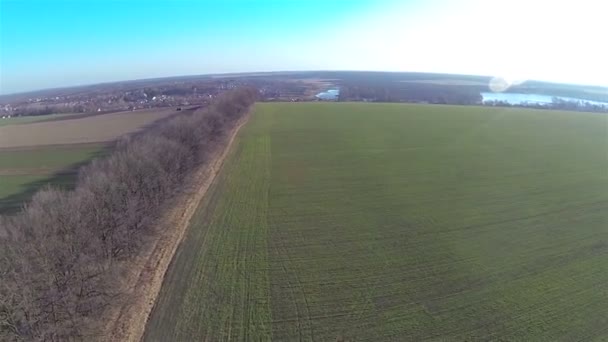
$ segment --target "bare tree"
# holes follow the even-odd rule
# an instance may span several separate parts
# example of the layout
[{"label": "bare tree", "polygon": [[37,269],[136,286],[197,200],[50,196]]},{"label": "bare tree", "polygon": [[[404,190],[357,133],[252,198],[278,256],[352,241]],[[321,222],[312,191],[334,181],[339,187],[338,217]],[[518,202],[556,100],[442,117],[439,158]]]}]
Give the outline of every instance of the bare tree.
[{"label": "bare tree", "polygon": [[257,92],[253,89],[246,88],[224,93],[208,108],[174,118],[134,138],[127,138],[117,144],[116,150],[108,157],[94,161],[81,170],[75,191],[68,191],[46,188],[37,193],[20,214],[9,218],[0,218],[0,340],[31,340],[35,341],[83,339],[98,336],[97,322],[107,308],[119,304],[122,299],[120,274],[147,241],[155,237],[154,223],[170,199],[184,186],[183,180],[197,168],[204,165],[211,150],[224,140],[225,134],[255,101]]}]

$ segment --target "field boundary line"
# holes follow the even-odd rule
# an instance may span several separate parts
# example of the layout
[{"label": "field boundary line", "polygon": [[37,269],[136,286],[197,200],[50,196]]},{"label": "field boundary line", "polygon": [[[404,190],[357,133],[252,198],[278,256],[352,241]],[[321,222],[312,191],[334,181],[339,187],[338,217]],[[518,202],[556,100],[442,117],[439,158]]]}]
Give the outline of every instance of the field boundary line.
[{"label": "field boundary line", "polygon": [[[219,172],[240,130],[248,121],[253,110],[253,106],[246,115],[239,120],[226,139],[224,146],[219,146],[217,150],[211,157],[210,162],[203,166],[189,179],[187,189],[193,189],[193,191],[186,191],[173,201],[166,213],[159,221],[159,236],[134,262],[127,281],[127,299],[117,311],[110,315],[102,340],[115,341],[141,341],[149,318],[161,289],[166,273],[175,254],[190,224],[191,219]],[[162,229],[162,227],[172,227],[172,229]]]}]

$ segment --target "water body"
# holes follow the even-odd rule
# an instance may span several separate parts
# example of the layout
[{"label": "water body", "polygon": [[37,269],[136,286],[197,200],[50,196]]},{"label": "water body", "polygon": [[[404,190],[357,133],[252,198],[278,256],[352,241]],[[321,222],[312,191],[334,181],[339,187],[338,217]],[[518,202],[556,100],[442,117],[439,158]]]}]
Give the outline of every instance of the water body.
[{"label": "water body", "polygon": [[339,89],[330,89],[316,95],[317,98],[323,100],[337,100],[339,96],[340,92]]},{"label": "water body", "polygon": [[554,97],[564,101],[578,103],[582,105],[586,104],[604,106],[608,106],[608,102],[602,102],[566,97],[535,94],[509,93],[503,93],[483,92],[481,94],[484,102],[499,101],[508,103],[512,105],[551,105]]}]

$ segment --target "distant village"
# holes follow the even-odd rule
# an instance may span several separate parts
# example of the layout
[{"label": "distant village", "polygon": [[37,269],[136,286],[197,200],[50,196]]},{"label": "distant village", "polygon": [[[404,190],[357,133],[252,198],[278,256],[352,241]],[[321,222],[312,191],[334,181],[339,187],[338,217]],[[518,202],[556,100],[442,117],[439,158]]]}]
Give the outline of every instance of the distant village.
[{"label": "distant village", "polygon": [[136,81],[61,89],[55,89],[29,93],[0,96],[0,118],[4,119],[14,117],[22,116],[45,115],[57,113],[84,113],[130,111],[149,108],[172,107],[179,108],[183,106],[205,105],[221,92],[241,86],[250,85],[256,86],[264,100],[296,101],[313,100],[316,88],[305,82],[290,80],[281,80],[262,78],[239,78],[231,79],[206,77],[202,79],[189,79],[185,80],[167,79],[147,81]]},{"label": "distant village", "polygon": [[[165,107],[204,106],[221,92],[243,86],[254,86],[259,92],[262,101],[282,101],[286,102],[319,101],[403,102],[429,104],[477,105],[504,107],[519,107],[596,112],[608,112],[608,100],[599,95],[589,98],[592,91],[581,86],[565,86],[531,82],[507,93],[495,94],[488,91],[487,80],[482,77],[452,75],[432,75],[363,72],[287,72],[283,73],[266,73],[179,77],[111,83],[0,96],[0,119],[22,116],[45,115],[59,113],[103,113]],[[433,80],[440,76],[439,81]]]}]

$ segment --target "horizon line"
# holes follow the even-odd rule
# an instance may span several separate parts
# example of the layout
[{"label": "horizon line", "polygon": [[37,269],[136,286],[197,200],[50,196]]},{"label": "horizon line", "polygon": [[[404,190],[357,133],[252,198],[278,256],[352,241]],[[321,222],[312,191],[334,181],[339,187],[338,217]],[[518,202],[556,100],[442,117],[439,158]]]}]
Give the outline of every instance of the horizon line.
[{"label": "horizon line", "polygon": [[[243,76],[259,74],[299,73],[330,72],[378,73],[392,73],[415,74],[425,74],[442,75],[461,76],[491,78],[498,76],[481,75],[477,74],[436,72],[422,71],[402,71],[380,70],[358,70],[336,69],[318,69],[314,70],[287,70],[265,71],[229,72],[194,74],[188,74],[165,76],[145,78],[127,79],[73,85],[45,88],[7,93],[0,93],[0,98],[19,95],[26,95],[32,93],[60,90],[64,90],[125,83],[164,80],[184,78],[209,77],[218,76],[228,76],[232,75],[239,76]],[[528,79],[523,82],[540,82],[554,84],[591,87],[608,89],[608,86],[590,84],[563,82],[549,81],[533,79]]]}]

